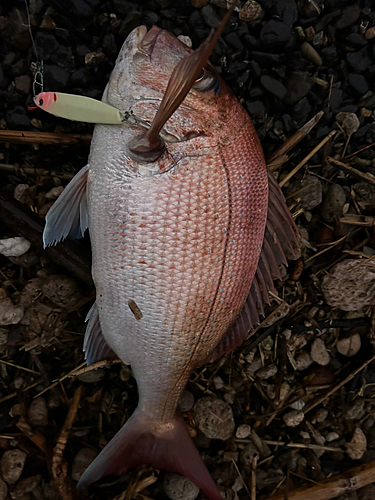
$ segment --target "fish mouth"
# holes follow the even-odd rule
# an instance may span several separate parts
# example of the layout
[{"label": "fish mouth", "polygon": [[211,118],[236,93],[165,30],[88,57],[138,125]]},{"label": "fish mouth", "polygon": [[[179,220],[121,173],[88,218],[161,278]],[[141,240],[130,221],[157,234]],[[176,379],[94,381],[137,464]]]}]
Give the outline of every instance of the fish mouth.
[{"label": "fish mouth", "polygon": [[156,43],[157,38],[161,34],[163,30],[157,26],[153,26],[148,32],[145,26],[140,27],[139,37],[142,37],[138,45],[138,48],[141,52],[150,57],[151,56]]}]

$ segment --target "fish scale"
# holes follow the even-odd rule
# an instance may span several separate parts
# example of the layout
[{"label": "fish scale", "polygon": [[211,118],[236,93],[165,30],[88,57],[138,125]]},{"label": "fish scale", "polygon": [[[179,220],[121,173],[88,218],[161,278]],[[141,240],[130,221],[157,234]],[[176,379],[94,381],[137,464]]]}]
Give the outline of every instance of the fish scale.
[{"label": "fish scale", "polygon": [[[175,112],[164,125],[163,137],[175,138],[167,143],[165,152],[153,163],[136,160],[129,145],[136,144],[144,130],[139,124],[152,122],[174,67],[190,50],[168,33],[154,26],[148,33],[145,27],[138,27],[130,34],[121,51],[102,100],[125,115],[130,109],[136,113],[136,122],[117,125],[97,125],[94,132],[88,166],[79,172],[48,213],[44,241],[47,245],[59,241],[69,234],[77,238],[89,226],[93,257],[92,270],[97,293],[96,304],[90,310],[84,345],[87,363],[118,357],[132,368],[138,386],[139,400],[137,409],[84,473],[78,486],[82,487],[109,474],[118,473],[145,463],[182,474],[194,481],[211,500],[221,500],[221,496],[191,439],[183,420],[176,410],[180,398],[193,371],[204,363],[232,350],[246,338],[249,328],[257,322],[268,299],[268,290],[274,290],[272,278],[279,276],[278,263],[286,263],[283,250],[296,240],[295,227],[280,190],[273,178],[268,176],[260,144],[250,119],[226,85],[220,79],[220,92],[191,90]],[[212,88],[212,74],[208,78],[208,88]]]}]

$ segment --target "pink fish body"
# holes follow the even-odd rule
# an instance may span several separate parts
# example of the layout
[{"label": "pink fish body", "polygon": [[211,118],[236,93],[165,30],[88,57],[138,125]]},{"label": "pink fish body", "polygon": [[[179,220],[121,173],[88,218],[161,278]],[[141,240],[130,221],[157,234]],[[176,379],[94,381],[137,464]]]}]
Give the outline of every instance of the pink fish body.
[{"label": "pink fish body", "polygon": [[[154,163],[137,162],[129,156],[128,146],[143,130],[139,125],[97,125],[93,137],[88,167],[79,173],[48,215],[44,244],[50,244],[68,235],[76,237],[89,226],[93,255],[92,271],[97,293],[96,304],[90,312],[85,346],[88,363],[115,356],[131,366],[138,385],[139,401],[137,410],[85,472],[80,483],[85,485],[107,475],[146,463],[185,475],[198,485],[211,500],[220,500],[221,496],[189,436],[182,419],[176,413],[176,407],[192,372],[198,367],[233,349],[244,340],[250,327],[257,322],[278,271],[277,264],[284,260],[283,250],[295,236],[293,222],[277,185],[269,182],[260,144],[250,119],[226,85],[220,80],[220,92],[210,90],[212,74],[201,79],[199,90],[192,90],[164,127],[163,132],[167,146],[166,152]],[[148,31],[142,26],[135,29],[125,41],[102,100],[124,113],[129,112],[140,122],[152,121],[174,67],[190,50],[170,34],[156,27]],[[61,226],[70,200],[75,207],[71,225]]]}]

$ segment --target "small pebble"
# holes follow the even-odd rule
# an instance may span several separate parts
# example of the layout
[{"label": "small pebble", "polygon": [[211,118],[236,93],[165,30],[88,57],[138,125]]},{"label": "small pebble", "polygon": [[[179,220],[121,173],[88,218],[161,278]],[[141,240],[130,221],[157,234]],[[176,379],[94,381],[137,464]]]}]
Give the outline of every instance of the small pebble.
[{"label": "small pebble", "polygon": [[360,9],[359,4],[355,3],[353,4],[348,6],[343,9],[340,17],[336,23],[336,29],[340,30],[348,27],[355,23],[358,19],[360,15]]},{"label": "small pebble", "polygon": [[46,193],[46,199],[50,200],[54,200],[58,198],[64,189],[62,186],[56,186]]},{"label": "small pebble", "polygon": [[12,237],[14,238],[0,239],[0,253],[7,257],[16,257],[22,255],[28,251],[31,246],[31,243],[23,237]]},{"label": "small pebble", "polygon": [[269,19],[263,27],[260,33],[260,41],[262,46],[268,47],[285,46],[289,40],[291,35],[291,29],[288,25],[281,21],[277,19]]},{"label": "small pebble", "polygon": [[222,400],[214,396],[208,396],[200,399],[195,403],[194,408],[195,421],[198,427],[203,433],[207,437],[211,439],[216,439],[227,440],[233,435],[235,428],[235,424],[232,409],[230,405]]},{"label": "small pebble", "polygon": [[[293,71],[287,80],[286,83],[287,92],[284,98],[284,102],[289,105],[294,105],[305,96],[306,96],[311,89],[313,85],[313,80],[311,76],[308,72],[300,71]],[[303,197],[305,196],[306,192],[305,190]],[[318,179],[315,177],[316,181]],[[312,176],[308,176],[311,178]]]},{"label": "small pebble", "polygon": [[261,5],[257,2],[253,0],[248,0],[244,5],[239,13],[239,17],[242,21],[249,22],[254,21],[261,17],[262,15],[262,9]]},{"label": "small pebble", "polygon": [[350,442],[351,443],[347,443],[347,453],[351,459],[356,460],[360,460],[363,456],[367,448],[367,440],[365,435],[359,427],[354,430],[353,436]]},{"label": "small pebble", "polygon": [[356,355],[359,351],[361,347],[361,339],[360,335],[356,333],[348,337],[343,338],[339,339],[336,346],[339,353],[345,356],[350,357]]},{"label": "small pebble", "polygon": [[14,304],[10,298],[6,298],[0,301],[0,326],[15,324],[19,323],[23,317],[24,313],[23,307]]},{"label": "small pebble", "polygon": [[290,197],[293,193],[297,193],[292,199],[298,199],[300,206],[306,210],[311,210],[317,206],[322,202],[322,185],[321,180],[314,176],[306,175],[302,181],[292,182],[288,187],[286,191],[286,195]]},{"label": "small pebble", "polygon": [[316,338],[313,343],[311,347],[311,357],[314,361],[320,365],[324,366],[328,364],[330,360],[330,356],[325,345],[324,341],[320,338]]},{"label": "small pebble", "polygon": [[315,49],[306,41],[301,44],[300,50],[302,54],[305,58],[310,60],[317,66],[322,66],[322,59],[321,57]]},{"label": "small pebble", "polygon": [[185,390],[179,402],[179,408],[181,412],[186,412],[191,410],[194,405],[194,396],[190,391],[186,390]]},{"label": "small pebble", "polygon": [[30,493],[37,486],[41,480],[42,476],[40,475],[31,476],[20,480],[10,494],[11,498],[16,500],[24,498],[23,495]]},{"label": "small pebble", "polygon": [[295,359],[296,365],[296,369],[299,371],[305,370],[309,368],[313,363],[313,361],[309,353],[305,351],[302,351]]},{"label": "small pebble", "polygon": [[198,9],[201,8],[206,5],[211,1],[209,0],[192,0],[191,2],[193,7],[198,8]]},{"label": "small pebble", "polygon": [[96,383],[100,381],[105,375],[106,373],[104,369],[98,369],[96,370],[92,370],[77,376],[76,378],[82,382],[87,383]]},{"label": "small pebble", "polygon": [[283,419],[285,423],[288,427],[294,427],[299,425],[304,419],[304,413],[298,410],[294,410],[287,413],[283,416]]},{"label": "small pebble", "polygon": [[375,37],[375,26],[374,26],[370,28],[366,31],[365,36],[366,39],[369,40]]},{"label": "small pebble", "polygon": [[17,91],[23,94],[28,95],[31,87],[31,79],[29,75],[22,75],[15,78],[15,87]]},{"label": "small pebble", "polygon": [[73,461],[71,473],[71,478],[76,481],[79,481],[83,473],[96,457],[98,452],[90,448],[82,448],[76,455]]},{"label": "small pebble", "polygon": [[342,216],[342,212],[344,205],[346,201],[346,197],[344,189],[338,184],[331,184],[324,198],[322,209],[322,216],[325,222],[330,223],[335,223]]},{"label": "small pebble", "polygon": [[331,432],[327,434],[326,439],[327,442],[331,442],[335,440],[339,439],[340,436],[339,435],[337,432]]},{"label": "small pebble", "polygon": [[8,491],[8,488],[6,483],[1,479],[0,480],[0,500],[6,500],[7,495]]},{"label": "small pebble", "polygon": [[301,410],[305,407],[306,403],[302,400],[298,400],[291,404],[290,403],[290,408],[293,408],[295,410]]},{"label": "small pebble", "polygon": [[251,433],[251,429],[250,425],[246,424],[243,424],[239,426],[236,431],[236,437],[239,439],[244,439],[248,437]]},{"label": "small pebble", "polygon": [[361,73],[365,71],[372,63],[372,59],[369,57],[368,52],[367,45],[364,48],[357,52],[353,52],[346,54],[346,58],[348,62],[352,67],[356,73]]},{"label": "small pebble", "polygon": [[189,36],[181,35],[180,34],[177,38],[188,47],[191,48],[192,48],[192,42]]},{"label": "small pebble", "polygon": [[260,81],[264,88],[277,97],[281,100],[284,99],[285,95],[286,95],[287,91],[286,87],[280,82],[274,78],[268,75],[262,75],[260,79]]},{"label": "small pebble", "polygon": [[48,425],[48,409],[46,401],[43,397],[39,397],[32,401],[28,410],[28,418],[31,425],[42,427]]},{"label": "small pebble", "polygon": [[100,52],[101,53],[95,52],[91,52],[93,53],[87,53],[85,56],[85,66],[88,68],[94,68],[102,64],[107,61],[107,57],[104,53]]},{"label": "small pebble", "polygon": [[167,472],[165,476],[163,483],[164,490],[168,497],[172,500],[194,500],[198,495],[200,491],[199,487],[197,486],[187,478],[174,473]]},{"label": "small pebble", "polygon": [[0,463],[0,467],[4,481],[9,485],[13,485],[17,482],[21,475],[25,464],[26,456],[27,456],[25,452],[18,449],[5,451],[1,459]]},{"label": "small pebble", "polygon": [[277,374],[278,369],[276,365],[275,364],[271,364],[260,369],[256,374],[257,377],[263,380],[265,380],[272,377]]},{"label": "small pebble", "polygon": [[343,417],[348,420],[360,419],[364,416],[365,412],[364,410],[365,402],[362,398],[357,398],[353,404],[343,412]]},{"label": "small pebble", "polygon": [[372,261],[359,261],[355,259],[346,259],[334,266],[330,271],[329,275],[324,276],[321,282],[321,288],[326,302],[332,307],[336,307],[345,311],[358,311],[368,306],[373,303],[373,294],[375,279],[375,263]]},{"label": "small pebble", "polygon": [[341,112],[336,115],[336,120],[340,123],[342,128],[345,132],[347,136],[350,136],[358,130],[360,125],[360,122],[358,118],[355,113],[349,112]]},{"label": "small pebble", "polygon": [[42,286],[42,291],[46,297],[59,307],[67,307],[76,304],[81,297],[78,288],[76,281],[66,276],[62,275],[50,275]]},{"label": "small pebble", "polygon": [[259,451],[256,447],[252,442],[250,442],[242,449],[241,454],[241,462],[246,466],[251,466],[253,462],[253,457],[255,456],[259,456]]},{"label": "small pebble", "polygon": [[374,500],[375,498],[375,486],[374,484],[370,484],[360,489],[357,492],[357,499],[355,500]]},{"label": "small pebble", "polygon": [[210,4],[206,4],[201,10],[201,13],[206,24],[209,28],[211,28],[216,29],[220,23],[221,19],[217,12],[217,9]]},{"label": "small pebble", "polygon": [[353,73],[349,73],[348,81],[352,88],[361,96],[365,94],[366,94],[369,89],[368,83],[367,82],[364,76],[359,74]]},{"label": "small pebble", "polygon": [[327,417],[329,413],[328,409],[322,408],[316,412],[315,418],[318,423],[320,423],[326,420]]}]

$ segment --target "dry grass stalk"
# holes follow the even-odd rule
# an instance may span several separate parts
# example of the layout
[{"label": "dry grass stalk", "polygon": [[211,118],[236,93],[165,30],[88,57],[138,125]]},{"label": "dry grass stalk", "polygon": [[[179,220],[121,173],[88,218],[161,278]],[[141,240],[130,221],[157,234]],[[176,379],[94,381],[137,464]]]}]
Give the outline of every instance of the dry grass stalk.
[{"label": "dry grass stalk", "polygon": [[69,437],[69,434],[77,414],[78,407],[82,393],[82,386],[79,386],[75,391],[68,414],[66,418],[55,447],[53,451],[52,464],[52,474],[55,487],[60,494],[63,500],[73,500],[73,494],[72,487],[69,480],[68,473],[68,465],[63,456],[64,451]]},{"label": "dry grass stalk", "polygon": [[341,161],[335,159],[331,157],[327,157],[326,159],[327,163],[328,163],[337,167],[343,170],[352,175],[360,178],[363,179],[373,185],[375,185],[375,176],[370,173],[361,171]]},{"label": "dry grass stalk", "polygon": [[23,167],[16,165],[0,163],[0,170],[5,171],[12,172],[16,172],[20,171],[28,175],[46,176],[57,177],[64,180],[71,180],[74,176],[74,174],[59,172],[53,170],[49,170],[29,167]]},{"label": "dry grass stalk", "polygon": [[314,402],[304,408],[304,413],[306,414],[320,404],[329,397],[336,392],[348,382],[351,380],[370,363],[375,360],[375,354],[370,359],[363,363],[360,367],[355,370],[343,380],[338,384],[326,393],[326,394],[319,398]]},{"label": "dry grass stalk", "polygon": [[84,143],[88,144],[91,142],[92,134],[68,134],[58,133],[36,132],[5,130],[0,130],[0,143],[12,143],[35,144],[43,144],[63,146],[79,143]]},{"label": "dry grass stalk", "polygon": [[[375,461],[351,469],[343,473],[335,475],[319,484],[311,486],[305,486],[288,492],[287,500],[329,500],[337,497],[341,498],[345,493],[356,490],[375,482]],[[276,496],[269,497],[269,500],[285,500],[285,492]]]},{"label": "dry grass stalk", "polygon": [[320,120],[324,113],[323,111],[320,111],[311,119],[291,136],[291,137],[267,159],[267,165],[271,171],[276,170],[278,166],[276,168],[272,167],[272,164],[276,165],[275,160],[285,155],[290,151],[304,138],[308,135],[308,134]]},{"label": "dry grass stalk", "polygon": [[40,372],[33,370],[27,368],[10,362],[6,361],[0,359],[0,363],[22,370],[36,375],[41,375]]},{"label": "dry grass stalk", "polygon": [[310,153],[290,172],[288,174],[279,184],[280,187],[284,186],[309,160],[336,134],[336,130],[332,130]]}]

